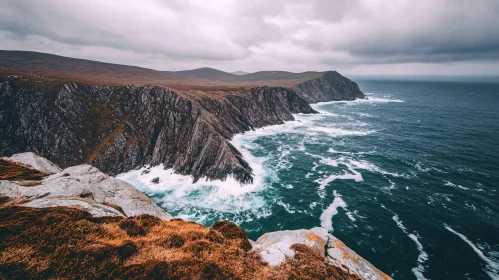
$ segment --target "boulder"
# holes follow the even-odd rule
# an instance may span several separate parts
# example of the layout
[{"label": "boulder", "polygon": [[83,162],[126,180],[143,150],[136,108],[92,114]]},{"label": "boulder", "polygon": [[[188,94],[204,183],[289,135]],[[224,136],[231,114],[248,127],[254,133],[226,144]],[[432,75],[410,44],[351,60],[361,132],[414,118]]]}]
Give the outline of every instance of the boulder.
[{"label": "boulder", "polygon": [[96,168],[89,165],[79,165],[67,168],[42,180],[39,185],[33,186],[21,186],[20,184],[6,180],[0,181],[0,196],[5,196],[22,199],[24,206],[43,208],[43,207],[68,206],[83,209],[87,211],[94,216],[98,217],[105,216],[124,216],[129,217],[144,214],[152,215],[164,220],[168,220],[172,218],[171,216],[158,206],[149,198],[130,184],[115,178],[107,176]]},{"label": "boulder", "polygon": [[15,154],[10,157],[3,157],[4,159],[30,166],[34,169],[47,174],[54,174],[60,172],[61,170],[59,167],[50,161],[31,152],[27,152],[23,153]]}]

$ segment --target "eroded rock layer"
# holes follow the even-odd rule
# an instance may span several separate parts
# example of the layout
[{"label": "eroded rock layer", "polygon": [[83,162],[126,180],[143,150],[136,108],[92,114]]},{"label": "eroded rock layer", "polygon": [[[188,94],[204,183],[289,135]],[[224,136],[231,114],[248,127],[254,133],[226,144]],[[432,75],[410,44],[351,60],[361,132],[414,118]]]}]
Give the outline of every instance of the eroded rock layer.
[{"label": "eroded rock layer", "polygon": [[156,165],[162,163],[168,168],[173,168],[182,174],[191,174],[195,180],[203,176],[213,179],[222,179],[231,174],[241,182],[252,182],[252,170],[239,153],[228,141],[235,134],[255,128],[293,120],[292,113],[315,113],[308,103],[291,89],[280,87],[257,87],[235,91],[188,91],[180,92],[161,86],[98,86],[75,83],[47,86],[43,80],[39,81],[6,78],[0,84],[0,154],[8,156],[19,152],[32,151],[64,167],[88,162],[108,174],[118,174],[146,164]]},{"label": "eroded rock layer", "polygon": [[306,100],[311,103],[322,102],[346,100],[364,99],[365,95],[360,90],[357,84],[335,71],[329,71],[316,78],[314,78],[296,85],[294,88],[297,93]]}]

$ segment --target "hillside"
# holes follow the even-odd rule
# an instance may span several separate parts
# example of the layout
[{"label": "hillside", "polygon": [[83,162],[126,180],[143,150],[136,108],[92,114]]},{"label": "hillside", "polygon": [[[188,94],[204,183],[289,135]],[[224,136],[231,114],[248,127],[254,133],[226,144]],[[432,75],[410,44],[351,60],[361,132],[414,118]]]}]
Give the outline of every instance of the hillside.
[{"label": "hillside", "polygon": [[237,75],[212,68],[203,68],[180,71],[158,71],[140,67],[107,63],[59,56],[51,54],[23,51],[0,51],[0,76],[13,75],[40,79],[49,77],[48,81],[65,83],[72,82],[78,82],[95,85],[131,85],[144,84],[165,86],[180,90],[236,90],[244,87],[263,86],[278,86],[292,88],[301,83],[321,76],[328,72],[311,72],[295,73],[283,71],[263,71],[241,75]]},{"label": "hillside", "polygon": [[165,74],[168,76],[184,79],[198,79],[203,80],[224,81],[229,80],[234,78],[236,75],[229,73],[212,68],[200,68],[198,69],[179,71],[162,71],[161,73]]}]

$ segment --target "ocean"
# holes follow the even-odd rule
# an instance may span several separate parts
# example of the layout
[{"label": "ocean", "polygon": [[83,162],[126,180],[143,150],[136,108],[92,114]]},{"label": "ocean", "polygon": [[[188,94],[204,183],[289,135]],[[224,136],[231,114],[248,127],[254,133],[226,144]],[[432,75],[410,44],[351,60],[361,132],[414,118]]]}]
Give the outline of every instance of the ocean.
[{"label": "ocean", "polygon": [[[247,231],[251,239],[255,240],[265,232],[322,226],[378,268],[396,279],[499,279],[499,82],[484,81],[409,81],[388,80],[356,80],[369,99],[355,101],[319,103],[311,106],[321,114],[311,115],[296,115],[295,121],[259,129],[235,136],[232,142],[243,154],[254,170],[255,180],[253,184],[241,186],[233,178],[223,182],[202,180],[193,185],[191,177],[174,174],[172,170],[163,170],[163,166],[147,167],[149,173],[143,175],[144,168],[116,176],[133,184],[173,215],[207,225],[221,219],[234,221]],[[160,178],[159,185],[149,182],[156,177]]]}]

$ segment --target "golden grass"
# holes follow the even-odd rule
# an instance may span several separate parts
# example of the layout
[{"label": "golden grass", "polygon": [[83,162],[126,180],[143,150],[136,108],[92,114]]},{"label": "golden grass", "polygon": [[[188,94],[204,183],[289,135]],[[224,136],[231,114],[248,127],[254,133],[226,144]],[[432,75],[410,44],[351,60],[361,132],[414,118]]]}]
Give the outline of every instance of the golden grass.
[{"label": "golden grass", "polygon": [[209,228],[198,224],[177,219],[166,221],[147,215],[143,215],[132,218],[94,218],[84,211],[63,207],[40,209],[22,207],[2,206],[0,210],[0,273],[0,279],[22,278],[23,279],[73,278],[160,279],[350,279],[360,279],[340,269],[325,263],[320,254],[303,245],[293,245],[296,256],[277,267],[271,267],[262,261],[258,254],[252,251],[246,233],[235,224],[224,221],[218,222]]},{"label": "golden grass", "polygon": [[30,186],[36,185],[36,182],[38,182],[46,176],[48,176],[48,174],[39,171],[32,168],[31,166],[0,158],[0,180],[18,180],[25,183],[25,185]]}]

